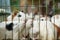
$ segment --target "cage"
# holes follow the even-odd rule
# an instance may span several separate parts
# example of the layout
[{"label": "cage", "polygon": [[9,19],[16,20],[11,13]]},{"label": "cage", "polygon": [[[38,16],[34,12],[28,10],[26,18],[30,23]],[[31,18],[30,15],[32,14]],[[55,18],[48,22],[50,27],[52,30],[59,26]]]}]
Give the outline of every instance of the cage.
[{"label": "cage", "polygon": [[60,4],[59,6],[60,1],[58,0],[0,0],[0,40],[60,40],[60,7],[59,9]]}]

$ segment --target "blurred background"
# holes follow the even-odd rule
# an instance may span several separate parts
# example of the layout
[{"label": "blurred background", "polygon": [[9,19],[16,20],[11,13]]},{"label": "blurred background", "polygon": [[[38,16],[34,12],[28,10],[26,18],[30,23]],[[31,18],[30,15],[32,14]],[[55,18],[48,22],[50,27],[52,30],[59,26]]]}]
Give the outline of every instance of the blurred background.
[{"label": "blurred background", "polygon": [[[27,12],[27,7],[31,6],[32,5],[36,5],[34,6],[38,7],[39,10],[39,5],[41,6],[42,4],[42,7],[46,7],[47,9],[47,10],[51,10],[55,12],[52,14],[59,14],[60,12],[60,0],[51,0],[51,2],[52,4],[48,6],[44,6],[45,5],[47,4],[48,5],[48,4],[50,0],[40,0],[40,3],[39,2],[39,0],[0,0],[0,22],[5,20],[5,18],[9,15],[15,10],[16,10],[16,9],[21,11],[24,10],[22,11]],[[47,1],[46,2],[46,3],[43,2]],[[50,6],[51,6],[51,7],[50,8]],[[41,7],[40,6],[40,8],[41,8]],[[2,12],[2,10],[3,10],[3,11]],[[42,11],[43,13],[43,10]],[[49,11],[47,11],[47,12],[48,12]]]}]

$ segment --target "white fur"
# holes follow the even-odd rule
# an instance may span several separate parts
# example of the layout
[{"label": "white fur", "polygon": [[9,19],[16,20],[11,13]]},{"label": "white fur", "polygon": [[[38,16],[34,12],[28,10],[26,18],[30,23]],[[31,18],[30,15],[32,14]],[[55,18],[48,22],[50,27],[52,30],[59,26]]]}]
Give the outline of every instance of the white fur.
[{"label": "white fur", "polygon": [[25,21],[26,17],[25,18],[25,13],[21,12],[20,11],[17,15],[17,16],[20,15],[22,16],[18,19],[21,20]]},{"label": "white fur", "polygon": [[59,27],[60,27],[60,15],[54,15],[53,17],[52,15],[51,22],[53,23]]},{"label": "white fur", "polygon": [[0,40],[3,40],[1,39],[5,38],[6,29],[5,28],[5,24],[6,26],[5,22],[1,22],[3,23],[0,23]]},{"label": "white fur", "polygon": [[[21,32],[24,27],[25,23],[24,25],[24,21],[20,21],[20,23],[18,23],[14,21],[13,22],[15,25],[13,27],[13,32],[11,31],[7,31],[6,36],[7,34],[7,38],[12,38],[12,32],[13,34],[13,39],[15,39],[13,40],[18,39],[18,32],[19,34],[20,32],[19,37],[21,35],[20,31]],[[17,23],[18,24],[16,24],[16,23]]]},{"label": "white fur", "polygon": [[[56,31],[54,30],[54,25],[49,20],[44,20],[44,21],[37,21],[35,20],[35,21],[33,21],[33,28],[30,29],[29,33],[30,33],[30,36],[33,40],[34,36],[37,36],[35,34],[40,32],[40,37],[39,38],[43,40],[46,40],[46,37],[48,40],[53,40],[54,39],[54,31]],[[45,18],[41,18],[40,20]],[[39,30],[39,28],[41,29]],[[40,26],[39,26],[40,25]],[[36,38],[36,37],[35,37]],[[48,37],[48,38],[47,37]]]},{"label": "white fur", "polygon": [[39,20],[42,16],[43,15],[35,15],[34,20]]},{"label": "white fur", "polygon": [[[25,25],[22,29],[20,35],[21,33],[20,37],[22,38],[24,35],[24,37],[28,35],[29,30],[32,26],[32,22],[33,18],[34,18],[33,13],[27,14],[29,13],[25,14],[26,21]],[[23,36],[22,37],[22,35],[23,35]]]},{"label": "white fur", "polygon": [[27,12],[26,17],[28,19],[30,19],[34,18],[32,11],[31,13],[28,14]]},{"label": "white fur", "polygon": [[[20,33],[21,32],[25,24],[24,25],[25,21],[25,14],[23,12],[19,12],[14,18],[12,22],[11,19],[11,15],[7,18],[8,20],[9,21],[0,23],[1,24],[0,29],[1,32],[4,32],[1,34],[2,40],[6,33],[7,36],[6,37],[8,40],[8,38],[12,38],[12,31],[10,31],[6,30],[5,26],[7,25],[5,24],[9,24],[13,22],[14,26],[13,27],[13,39],[15,39],[13,40],[18,39],[18,28]],[[18,17],[18,15],[21,15],[21,17]]]},{"label": "white fur", "polygon": [[[25,20],[25,14],[26,13],[21,12],[17,13],[18,14],[14,17],[13,21],[24,20]],[[12,21],[12,14],[7,17],[7,21]],[[20,15],[22,16],[18,18],[17,16]]]},{"label": "white fur", "polygon": [[[60,15],[54,15],[53,17],[52,15],[51,22],[56,25],[58,25],[56,26],[60,28]],[[57,38],[60,39],[60,36]],[[57,28],[57,30],[58,30],[58,29]]]},{"label": "white fur", "polygon": [[[8,21],[8,22],[2,22],[2,23],[0,23],[2,25],[0,26],[0,31],[1,33],[0,33],[1,39],[4,39],[6,34],[6,39],[11,38],[12,39],[12,35],[13,35],[13,39],[17,39],[18,36],[18,31],[17,30],[18,30],[18,27],[16,25],[13,27],[13,32],[12,31],[9,31],[6,29],[6,24],[8,24],[11,23],[11,21]],[[13,33],[13,34],[12,33]]]},{"label": "white fur", "polygon": [[27,20],[27,21],[23,30],[22,29],[22,34],[25,36],[27,36],[30,28],[32,27],[32,19],[31,19]]}]

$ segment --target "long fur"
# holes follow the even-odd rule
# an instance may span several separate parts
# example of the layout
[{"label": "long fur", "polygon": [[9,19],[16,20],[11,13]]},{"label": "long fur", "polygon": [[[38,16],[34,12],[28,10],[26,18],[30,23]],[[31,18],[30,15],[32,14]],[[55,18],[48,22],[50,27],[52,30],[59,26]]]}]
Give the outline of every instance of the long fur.
[{"label": "long fur", "polygon": [[54,15],[53,17],[52,15],[51,21],[54,25],[57,30],[57,39],[60,39],[60,15]]},{"label": "long fur", "polygon": [[51,22],[55,24],[59,27],[60,27],[60,15],[54,15],[53,17],[52,15]]},{"label": "long fur", "polygon": [[[57,33],[54,29],[54,25],[48,20],[49,21],[45,21],[43,18],[43,21],[35,21],[37,20],[33,21],[33,28],[31,28],[29,32],[30,34],[30,36],[32,39],[37,37],[38,39],[45,40],[55,40],[54,32],[56,34]],[[38,36],[37,35],[38,32]],[[40,34],[39,33],[40,31]],[[39,36],[40,35],[40,38]]]},{"label": "long fur", "polygon": [[[19,29],[19,33],[21,31],[21,29],[23,29],[24,26],[24,23],[25,23],[25,14],[23,12],[20,12],[13,18],[13,21],[12,21],[12,18],[11,18],[12,16],[10,16],[7,18],[8,19],[6,22],[5,21],[1,23],[0,29],[2,33],[2,31],[5,31],[3,32],[2,36],[1,37],[2,37],[2,40],[5,35],[5,34],[7,35],[6,37],[8,40],[9,38],[12,39],[12,36],[13,36],[13,39],[17,39],[17,36],[18,36],[18,29]],[[10,23],[13,23],[13,30],[11,30],[10,31],[6,29],[6,25],[9,25]],[[18,15],[21,15],[19,18]],[[6,33],[3,33],[6,32]],[[10,20],[11,19],[11,20]],[[13,34],[13,35],[12,35]],[[4,35],[4,36],[3,35]],[[3,37],[2,37],[3,36]]]}]

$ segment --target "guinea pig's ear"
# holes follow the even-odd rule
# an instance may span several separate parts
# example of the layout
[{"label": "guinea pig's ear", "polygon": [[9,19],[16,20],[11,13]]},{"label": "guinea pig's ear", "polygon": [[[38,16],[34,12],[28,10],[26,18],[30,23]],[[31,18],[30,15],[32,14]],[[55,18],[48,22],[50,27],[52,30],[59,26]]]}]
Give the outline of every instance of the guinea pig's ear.
[{"label": "guinea pig's ear", "polygon": [[13,10],[13,15],[17,15],[18,11],[19,10],[15,10],[14,12]]},{"label": "guinea pig's ear", "polygon": [[23,10],[20,12],[25,12]]}]

